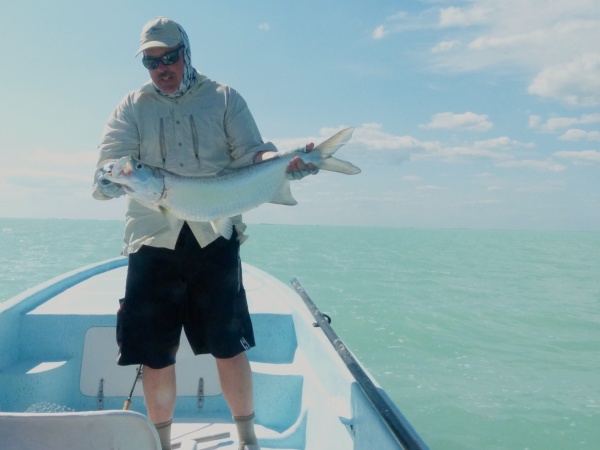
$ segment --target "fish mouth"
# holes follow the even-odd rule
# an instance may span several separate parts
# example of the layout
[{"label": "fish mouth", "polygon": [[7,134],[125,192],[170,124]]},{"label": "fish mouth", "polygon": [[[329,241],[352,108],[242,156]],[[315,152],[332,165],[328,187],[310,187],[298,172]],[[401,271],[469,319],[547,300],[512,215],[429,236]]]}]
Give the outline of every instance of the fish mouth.
[{"label": "fish mouth", "polygon": [[130,158],[126,157],[127,158],[122,158],[115,163],[111,171],[111,177],[116,178],[123,176],[127,176],[133,172],[133,165]]}]

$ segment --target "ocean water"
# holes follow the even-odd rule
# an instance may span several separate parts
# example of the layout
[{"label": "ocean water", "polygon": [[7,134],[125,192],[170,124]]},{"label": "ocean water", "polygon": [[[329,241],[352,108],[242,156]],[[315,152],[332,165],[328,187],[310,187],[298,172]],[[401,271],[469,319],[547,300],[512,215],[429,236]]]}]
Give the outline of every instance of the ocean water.
[{"label": "ocean water", "polygon": [[[385,389],[432,449],[447,450],[480,449],[551,450],[600,448],[600,233],[499,231],[263,225],[249,225],[250,238],[242,247],[242,259],[287,282],[295,275],[321,310],[332,316],[335,330]],[[47,279],[87,264],[119,255],[123,223],[112,221],[36,220],[0,219],[0,302]]]}]

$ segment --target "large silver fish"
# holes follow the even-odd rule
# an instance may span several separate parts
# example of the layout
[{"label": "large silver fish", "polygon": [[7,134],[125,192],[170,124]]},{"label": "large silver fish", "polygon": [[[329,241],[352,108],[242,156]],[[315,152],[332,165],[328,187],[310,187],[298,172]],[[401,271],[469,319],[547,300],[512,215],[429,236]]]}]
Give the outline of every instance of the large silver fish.
[{"label": "large silver fish", "polygon": [[353,128],[349,128],[339,132],[308,152],[301,149],[295,151],[279,154],[275,158],[239,169],[227,169],[215,175],[205,176],[181,176],[167,170],[148,165],[130,156],[124,157],[115,162],[111,172],[106,175],[108,179],[123,186],[127,194],[140,203],[150,208],[161,211],[168,218],[172,216],[183,220],[210,222],[215,232],[228,239],[232,236],[233,226],[230,218],[269,202],[286,205],[294,205],[298,202],[293,198],[286,174],[286,169],[292,159],[299,155],[305,163],[312,163],[320,169],[348,174],[359,174],[361,169],[348,162],[331,156],[352,137]]}]

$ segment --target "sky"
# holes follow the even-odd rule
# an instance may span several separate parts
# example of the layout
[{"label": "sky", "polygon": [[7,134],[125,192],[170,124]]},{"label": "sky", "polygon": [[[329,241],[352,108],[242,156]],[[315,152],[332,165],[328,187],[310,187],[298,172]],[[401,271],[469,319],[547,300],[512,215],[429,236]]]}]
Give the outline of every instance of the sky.
[{"label": "sky", "polygon": [[150,78],[136,55],[142,25],[159,15],[179,21],[189,35],[194,67],[206,76],[236,88],[247,101],[264,139],[286,151],[309,142],[318,143],[344,127],[355,127],[353,139],[335,155],[362,168],[362,174],[351,176],[322,172],[291,185],[299,206],[263,205],[245,216],[248,223],[447,228],[600,231],[600,0],[442,0],[414,1],[299,0],[115,1],[0,1],[0,31],[5,56],[0,74],[0,217],[123,220],[124,199],[102,202],[91,199],[91,185],[97,157],[97,145],[107,118],[124,95],[140,86]]}]

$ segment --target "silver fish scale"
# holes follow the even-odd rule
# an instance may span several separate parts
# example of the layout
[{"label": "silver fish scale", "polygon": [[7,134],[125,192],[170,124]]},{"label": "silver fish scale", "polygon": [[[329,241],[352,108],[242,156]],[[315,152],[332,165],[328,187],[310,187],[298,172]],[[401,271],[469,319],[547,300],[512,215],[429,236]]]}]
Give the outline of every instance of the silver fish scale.
[{"label": "silver fish scale", "polygon": [[286,178],[285,169],[292,158],[278,158],[248,167],[223,176],[199,177],[182,177],[169,172],[163,172],[165,185],[165,195],[158,204],[166,209],[175,216],[187,220],[209,222],[219,218],[230,217],[246,212],[264,203],[270,202],[285,185],[290,183]]}]

